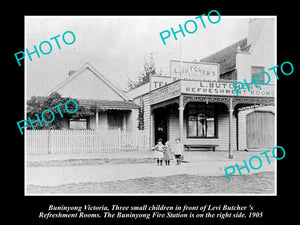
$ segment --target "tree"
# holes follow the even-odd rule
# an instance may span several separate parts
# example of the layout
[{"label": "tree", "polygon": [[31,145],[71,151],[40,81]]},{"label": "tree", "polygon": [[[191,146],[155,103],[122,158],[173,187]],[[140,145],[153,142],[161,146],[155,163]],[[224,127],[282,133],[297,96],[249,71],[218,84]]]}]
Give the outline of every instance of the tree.
[{"label": "tree", "polygon": [[[50,123],[42,123],[42,127],[38,122],[34,123],[34,129],[63,129],[63,120],[71,118],[85,118],[88,116],[95,114],[95,107],[91,107],[87,108],[83,106],[81,106],[78,100],[74,99],[78,105],[78,110],[73,115],[67,112],[64,106],[65,104],[70,98],[66,98],[62,97],[59,93],[54,92],[47,96],[32,96],[30,100],[27,101],[27,118],[30,117],[32,121],[37,120],[37,113],[41,120],[41,115],[43,111],[47,109],[51,109],[55,116],[55,119]],[[46,121],[52,121],[52,114],[47,112],[48,113],[44,113],[44,117]],[[51,108],[55,106],[62,103],[62,105],[60,108],[63,118],[61,118],[59,111],[56,109]],[[32,124],[28,123],[27,129],[32,129],[31,125]]]},{"label": "tree", "polygon": [[144,67],[144,71],[140,73],[140,74],[137,81],[134,81],[129,78],[128,81],[127,86],[129,90],[131,90],[141,86],[144,84],[148,83],[150,80],[150,76],[156,74],[157,74],[157,69],[156,71],[154,60],[153,54],[151,51],[149,62],[146,61],[146,58],[143,67]]}]

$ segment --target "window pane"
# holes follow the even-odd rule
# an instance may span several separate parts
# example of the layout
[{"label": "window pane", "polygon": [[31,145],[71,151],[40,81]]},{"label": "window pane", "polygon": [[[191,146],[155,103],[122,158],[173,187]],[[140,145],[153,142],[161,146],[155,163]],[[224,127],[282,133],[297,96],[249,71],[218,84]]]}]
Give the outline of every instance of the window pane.
[{"label": "window pane", "polygon": [[188,120],[196,120],[195,116],[190,116],[189,115]]},{"label": "window pane", "polygon": [[199,113],[197,117],[198,123],[198,135],[199,137],[203,137],[206,136],[206,118],[205,114],[201,113]]},{"label": "window pane", "polygon": [[197,111],[196,109],[190,109],[189,107],[188,114],[189,115],[196,115]]},{"label": "window pane", "polygon": [[214,127],[215,129],[214,122],[214,118],[207,118],[207,137],[214,137],[215,135],[215,131]]},{"label": "window pane", "polygon": [[198,104],[197,108],[197,112],[200,113],[205,113],[206,110],[204,109],[206,108],[205,104]]},{"label": "window pane", "polygon": [[188,136],[191,137],[215,137],[215,108],[215,104],[196,103],[196,108],[188,108]]},{"label": "window pane", "polygon": [[214,117],[214,113],[215,109],[214,111],[214,105],[207,105],[206,114],[206,116],[207,118]]},{"label": "window pane", "polygon": [[75,130],[87,129],[87,123],[86,119],[81,119],[77,120],[70,120],[69,127],[70,125],[69,129],[77,129]]},{"label": "window pane", "polygon": [[193,137],[197,136],[197,121],[195,121],[191,120],[193,121],[188,121],[188,136],[192,136]]},{"label": "window pane", "polygon": [[[251,67],[251,71],[252,75],[256,78],[257,81],[258,79],[257,75],[261,72],[264,71],[264,67],[253,66]],[[259,79],[261,83],[265,83],[265,74],[261,74],[259,77]]]},{"label": "window pane", "polygon": [[198,136],[201,137],[205,137],[206,135],[206,129],[205,120],[198,120]]}]

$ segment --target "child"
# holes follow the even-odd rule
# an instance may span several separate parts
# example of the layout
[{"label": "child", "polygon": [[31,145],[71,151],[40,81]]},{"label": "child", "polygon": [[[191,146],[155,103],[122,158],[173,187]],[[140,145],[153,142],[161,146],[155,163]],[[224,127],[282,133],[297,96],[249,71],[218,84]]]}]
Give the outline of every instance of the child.
[{"label": "child", "polygon": [[180,142],[180,138],[176,138],[175,140],[176,144],[174,145],[174,149],[173,151],[175,155],[175,158],[177,162],[177,165],[180,165],[181,161],[181,159],[183,152],[184,148],[182,143]]},{"label": "child", "polygon": [[158,166],[160,165],[162,166],[163,155],[163,151],[165,146],[162,143],[162,139],[158,139],[158,143],[157,144],[154,148],[154,155],[157,160],[157,164]]},{"label": "child", "polygon": [[169,141],[168,140],[165,144],[164,151],[163,159],[164,159],[166,165],[170,165],[170,161],[172,158],[172,154]]}]

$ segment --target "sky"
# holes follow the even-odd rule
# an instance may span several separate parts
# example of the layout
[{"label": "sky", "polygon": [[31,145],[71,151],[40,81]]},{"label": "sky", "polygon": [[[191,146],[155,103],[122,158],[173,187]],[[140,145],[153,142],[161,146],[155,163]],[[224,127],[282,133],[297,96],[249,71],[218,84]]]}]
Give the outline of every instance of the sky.
[{"label": "sky", "polygon": [[[190,16],[25,16],[25,47],[30,52],[34,51],[34,45],[38,48],[41,42],[48,41],[52,44],[52,52],[47,55],[40,54],[40,59],[35,54],[31,55],[32,61],[25,57],[25,69],[26,83],[25,94],[27,99],[34,95],[44,95],[68,77],[68,71],[77,70],[87,62],[91,64],[118,87],[124,90],[128,78],[134,80],[142,73],[145,60],[149,61],[150,53],[153,54],[155,65],[158,70],[162,70],[162,75],[169,75],[169,60],[180,60],[180,41],[182,50],[182,61],[188,61],[199,60],[235,42],[247,37],[247,28],[249,17],[221,16],[220,22],[213,24],[208,21],[207,17],[203,17],[206,27],[204,29],[199,19],[195,19],[196,15]],[[185,33],[181,40],[175,40],[173,36],[165,40],[166,46],[162,41],[159,33],[173,28],[176,32],[179,28],[178,24],[184,25],[187,20],[194,20],[197,24],[198,28],[196,32],[191,34]],[[76,40],[72,45],[66,45],[61,38],[66,31],[71,31],[75,34]],[[55,40],[49,39],[60,34],[58,40],[62,49],[58,49]],[[211,17],[211,21],[216,21],[218,17]],[[43,45],[45,52],[48,46]],[[177,34],[179,39],[181,34]]]}]

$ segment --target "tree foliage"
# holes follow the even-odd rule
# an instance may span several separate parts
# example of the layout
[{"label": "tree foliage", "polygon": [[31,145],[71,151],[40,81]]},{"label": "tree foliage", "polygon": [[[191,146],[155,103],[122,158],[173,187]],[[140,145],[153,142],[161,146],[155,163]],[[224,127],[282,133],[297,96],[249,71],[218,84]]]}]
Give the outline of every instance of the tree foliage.
[{"label": "tree foliage", "polygon": [[[54,92],[48,96],[32,96],[27,102],[27,119],[29,116],[32,122],[38,119],[36,113],[38,115],[42,123],[42,127],[38,121],[33,123],[34,129],[63,129],[63,121],[67,119],[74,118],[85,118],[95,114],[95,107],[91,107],[87,108],[88,107],[81,106],[78,100],[74,99],[78,105],[78,109],[75,113],[71,114],[67,112],[65,108],[65,103],[71,98],[62,97],[58,92]],[[45,123],[42,119],[41,113],[46,109],[50,109],[54,113],[55,117],[52,123]],[[50,112],[47,112],[43,115],[46,121],[50,121],[54,118]],[[52,108],[60,104],[63,104],[59,107],[63,118],[61,116],[57,108]],[[72,105],[70,102],[67,109],[72,110]],[[27,129],[32,129],[31,125],[28,121]]]},{"label": "tree foliage", "polygon": [[138,78],[138,80],[134,81],[129,78],[128,81],[127,86],[129,90],[131,90],[141,86],[149,82],[150,80],[150,76],[156,74],[158,74],[156,69],[155,66],[153,54],[151,52],[149,62],[145,61],[143,66],[144,70],[145,71],[141,72]]}]

